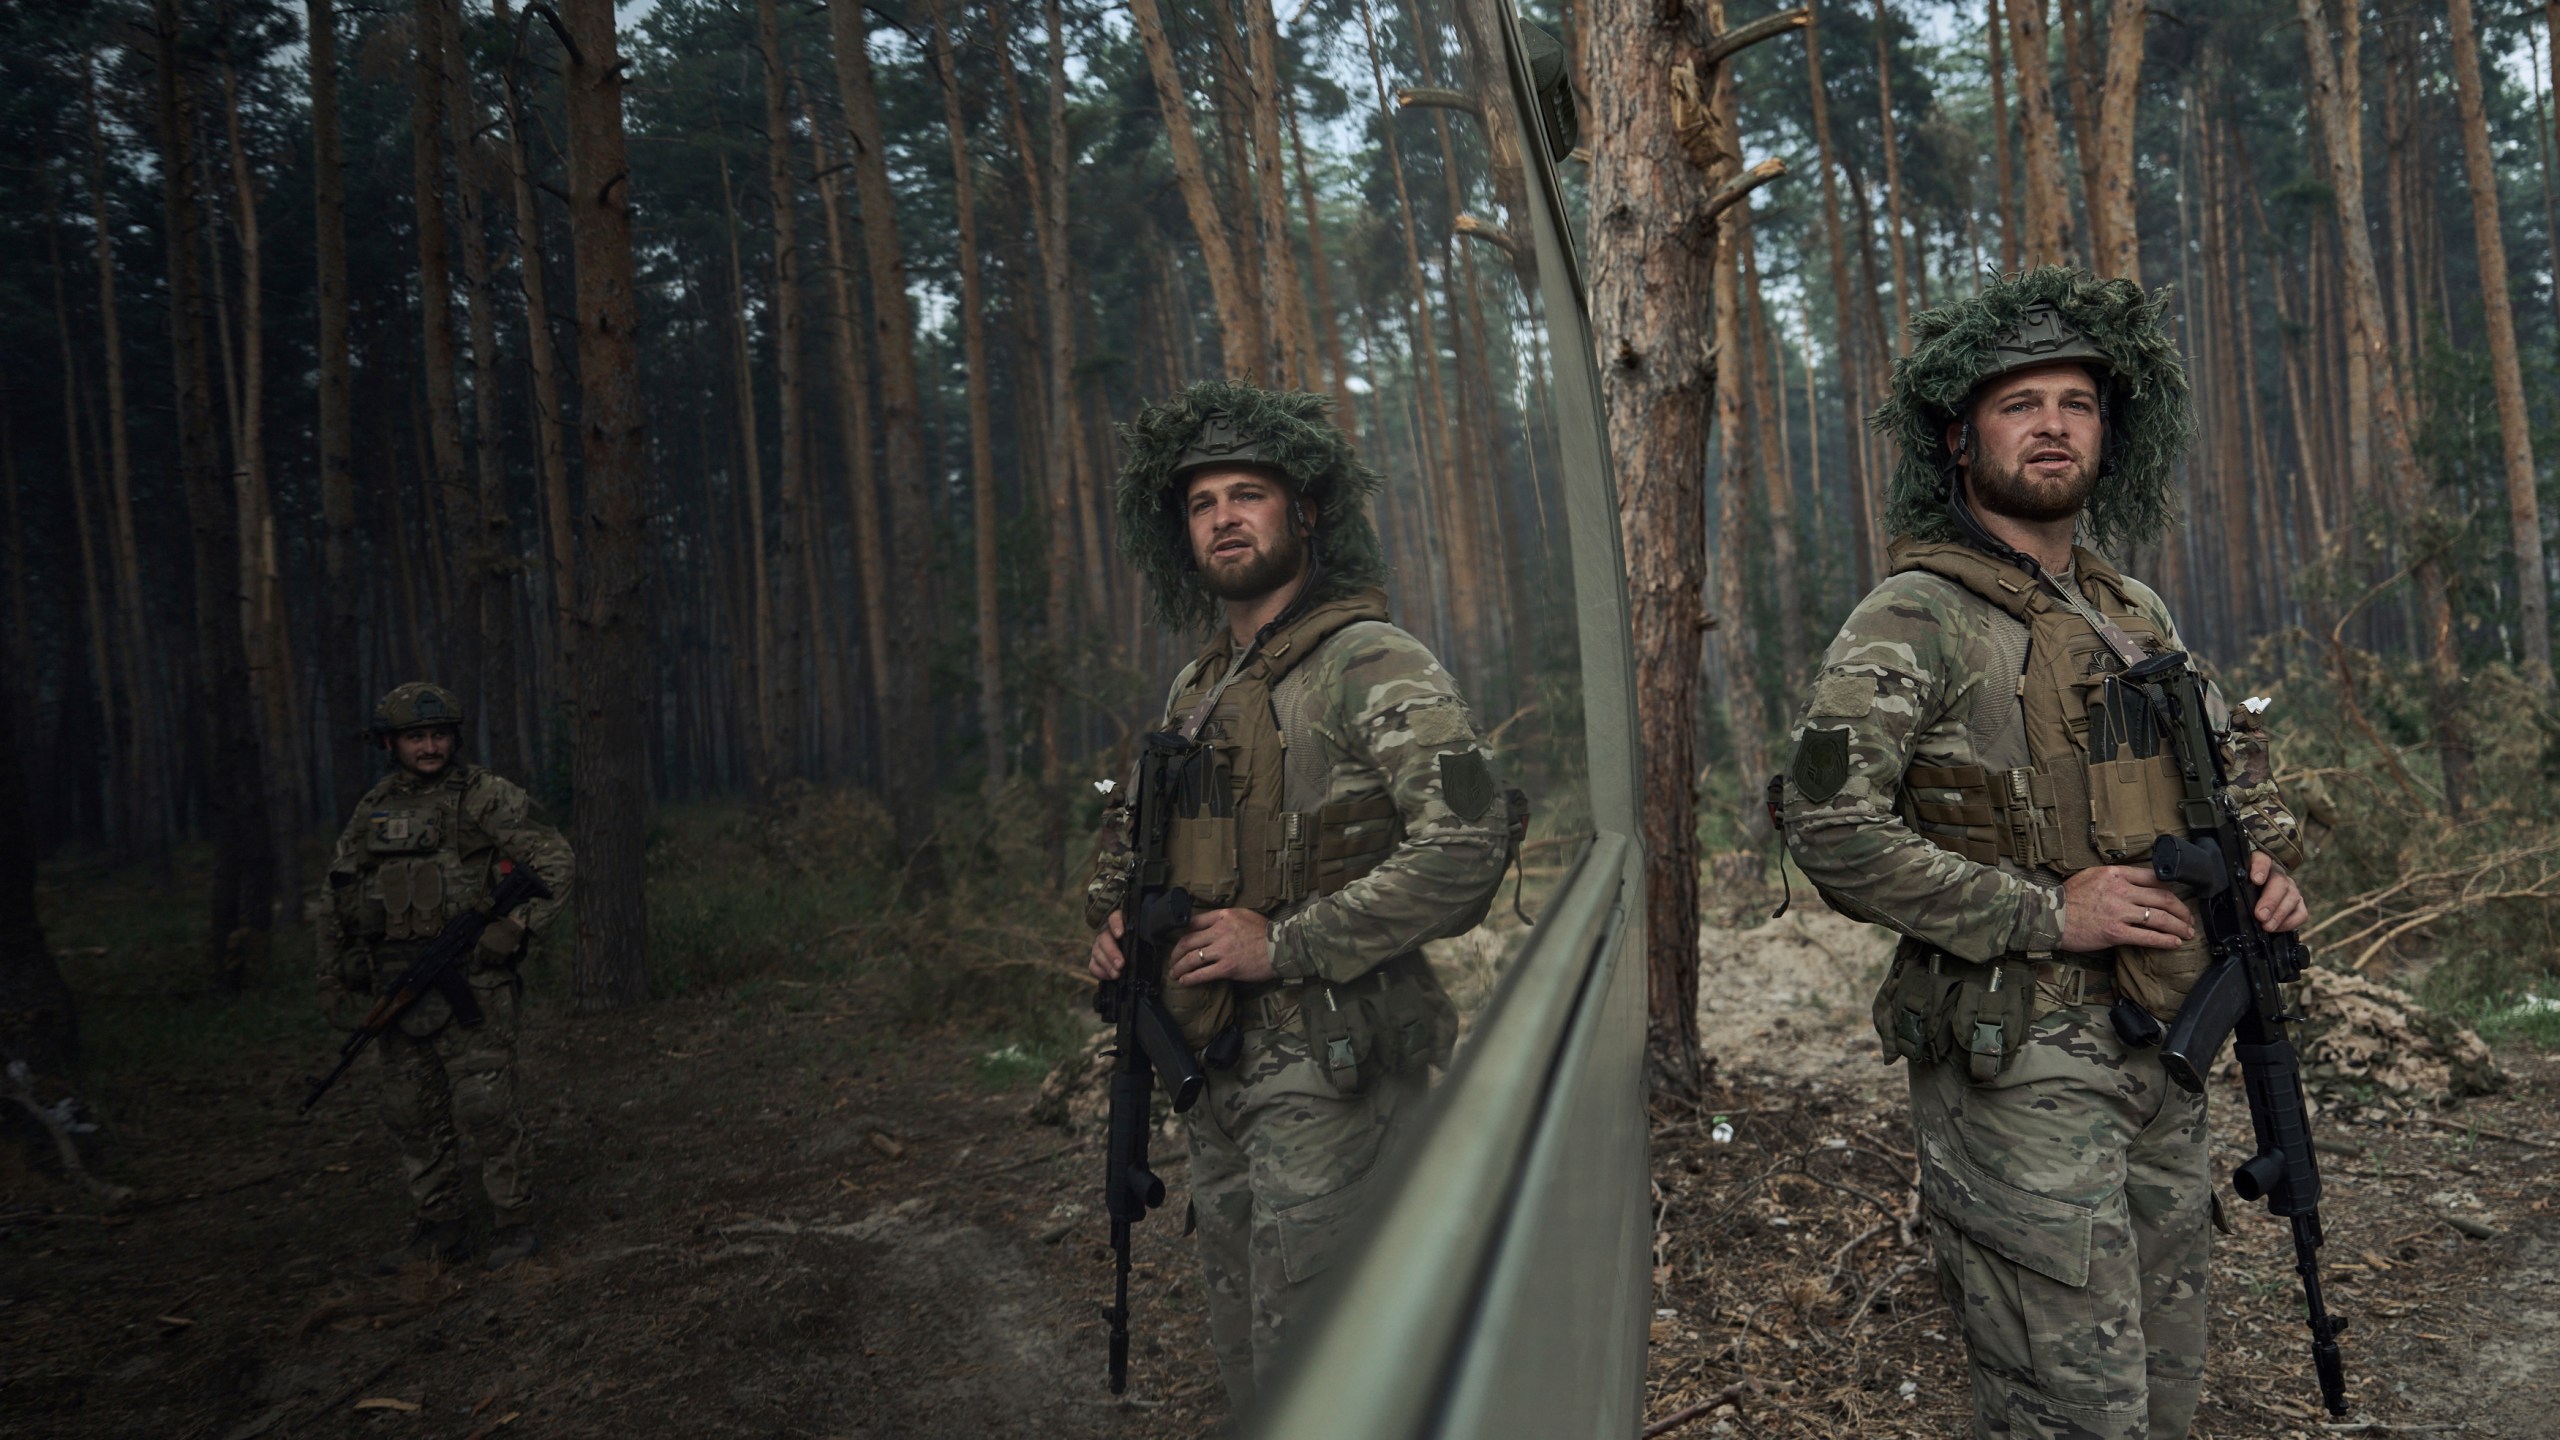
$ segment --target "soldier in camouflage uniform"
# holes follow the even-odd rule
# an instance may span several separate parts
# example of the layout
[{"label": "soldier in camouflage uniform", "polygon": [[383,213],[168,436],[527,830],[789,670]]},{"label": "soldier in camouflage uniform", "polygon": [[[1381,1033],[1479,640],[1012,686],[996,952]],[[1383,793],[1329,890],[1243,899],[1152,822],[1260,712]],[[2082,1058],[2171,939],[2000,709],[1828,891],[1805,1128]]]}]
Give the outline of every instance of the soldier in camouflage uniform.
[{"label": "soldier in camouflage uniform", "polygon": [[[2198,1402],[2206,1346],[2210,1203],[2204,1100],[2169,1083],[2153,1045],[2206,962],[2192,913],[2144,864],[2155,835],[2178,826],[2176,772],[2153,723],[2110,679],[2131,658],[2184,647],[2159,596],[2097,556],[2152,540],[2169,520],[2165,479],[2191,432],[2183,370],[2150,300],[2132,283],[2051,266],[1988,284],[1978,296],[1921,315],[1876,425],[1900,444],[1889,504],[1892,574],[1858,605],[1831,644],[1795,730],[1795,756],[1776,784],[1789,849],[1833,907],[1903,934],[1874,1013],[1887,1056],[1908,1059],[1922,1183],[1940,1277],[1969,1345],[1976,1436],[2155,1440],[2186,1435]],[[2211,723],[2230,748],[2263,895],[2256,917],[2272,931],[2298,929],[2307,911],[2283,865],[2299,861],[2293,826],[2266,774],[2264,736],[2214,696]]]},{"label": "soldier in camouflage uniform", "polygon": [[461,1260],[468,1251],[461,1163],[465,1142],[479,1155],[482,1183],[495,1211],[496,1232],[485,1262],[494,1269],[535,1252],[523,1120],[515,1094],[514,1051],[521,983],[517,971],[531,933],[547,923],[570,891],[572,851],[558,831],[537,817],[520,786],[452,755],[464,716],[453,695],[432,684],[410,683],[393,690],[377,707],[370,728],[395,762],[394,770],[366,793],[338,841],[327,875],[328,909],[318,925],[319,988],[324,1012],[341,1027],[355,1024],[373,990],[396,979],[456,914],[488,902],[501,859],[528,868],[548,885],[552,896],[489,922],[466,975],[486,1018],[476,1027],[456,1023],[444,996],[431,991],[381,1037],[381,1113],[398,1146],[416,1214],[409,1241],[377,1262],[384,1271],[417,1259]]},{"label": "soldier in camouflage uniform", "polygon": [[[1130,455],[1116,491],[1124,553],[1149,579],[1158,619],[1176,629],[1218,628],[1173,684],[1163,725],[1206,741],[1229,778],[1233,813],[1176,822],[1174,882],[1190,890],[1200,911],[1169,959],[1167,1001],[1210,1066],[1206,1097],[1189,1112],[1189,1180],[1215,1349],[1235,1410],[1248,1406],[1311,1282],[1333,1261],[1380,1190],[1373,1178],[1416,1119],[1432,1066],[1447,1064],[1456,1029],[1454,1010],[1419,953],[1422,942],[1468,931],[1484,916],[1507,862],[1509,798],[1497,793],[1485,744],[1450,676],[1419,641],[1388,621],[1382,559],[1363,504],[1378,484],[1312,395],[1206,381],[1145,412],[1122,433]],[[1088,896],[1092,974],[1118,976],[1126,844],[1108,834]]]}]

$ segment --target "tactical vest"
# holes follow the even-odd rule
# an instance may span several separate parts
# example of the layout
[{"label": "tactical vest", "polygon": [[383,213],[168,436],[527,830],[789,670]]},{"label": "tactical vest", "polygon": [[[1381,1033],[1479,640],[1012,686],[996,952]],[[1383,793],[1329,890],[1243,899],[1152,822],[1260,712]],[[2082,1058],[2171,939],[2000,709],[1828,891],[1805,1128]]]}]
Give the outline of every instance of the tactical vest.
[{"label": "tactical vest", "polygon": [[431,940],[451,917],[487,893],[487,876],[465,865],[466,851],[488,846],[485,838],[466,836],[462,802],[481,771],[469,765],[455,765],[437,784],[421,792],[390,786],[363,806],[362,852],[358,862],[359,933],[376,944]]},{"label": "tactical vest", "polygon": [[1402,820],[1388,793],[1304,812],[1286,808],[1290,749],[1314,744],[1312,730],[1302,723],[1285,727],[1273,704],[1274,687],[1336,632],[1356,623],[1389,619],[1384,592],[1373,589],[1317,604],[1262,641],[1239,673],[1227,678],[1234,646],[1225,633],[1189,668],[1171,714],[1183,726],[1209,701],[1194,733],[1214,755],[1210,801],[1198,813],[1173,817],[1168,840],[1173,883],[1189,890],[1198,908],[1243,908],[1271,915],[1305,897],[1333,893],[1376,868],[1402,840]]},{"label": "tactical vest", "polygon": [[[2109,759],[2092,760],[2092,724],[2124,729],[2125,717],[2108,717],[2099,701],[2106,680],[2126,666],[2091,624],[2044,583],[1967,545],[1897,543],[1891,551],[1892,572],[1925,571],[1956,583],[2020,621],[2029,631],[2026,661],[2016,683],[2030,764],[1994,773],[1979,765],[1911,765],[1904,774],[1897,809],[1906,823],[1929,842],[1986,865],[2002,859],[2061,878],[2101,865],[2146,863],[2157,836],[2183,830],[2181,777],[2169,748],[2110,733]],[[2166,1020],[2204,967],[2203,944],[2198,940],[2170,951],[2117,946],[2113,962],[2121,990]],[[2074,548],[2074,575],[2082,598],[2148,654],[2168,650],[2171,640],[2136,605],[2121,574],[2085,549]]]}]

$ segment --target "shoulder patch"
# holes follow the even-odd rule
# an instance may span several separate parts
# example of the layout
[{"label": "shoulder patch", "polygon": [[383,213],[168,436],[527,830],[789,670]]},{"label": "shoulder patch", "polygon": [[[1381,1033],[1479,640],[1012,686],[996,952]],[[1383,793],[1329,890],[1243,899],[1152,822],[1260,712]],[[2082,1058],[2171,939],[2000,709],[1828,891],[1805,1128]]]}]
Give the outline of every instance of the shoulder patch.
[{"label": "shoulder patch", "polygon": [[1463,709],[1455,703],[1439,703],[1415,706],[1406,713],[1416,745],[1435,746],[1454,744],[1471,739],[1471,732]]},{"label": "shoulder patch", "polygon": [[1473,823],[1484,815],[1494,796],[1494,784],[1489,768],[1479,750],[1442,751],[1437,758],[1442,782],[1444,803],[1462,820]]},{"label": "shoulder patch", "polygon": [[1875,694],[1875,686],[1872,680],[1852,674],[1827,674],[1818,680],[1814,688],[1809,714],[1814,717],[1831,718],[1857,718],[1866,716],[1871,710]]},{"label": "shoulder patch", "polygon": [[1836,796],[1849,776],[1848,730],[1844,728],[1808,728],[1800,742],[1790,770],[1791,776],[1806,800],[1816,804],[1826,803]]}]

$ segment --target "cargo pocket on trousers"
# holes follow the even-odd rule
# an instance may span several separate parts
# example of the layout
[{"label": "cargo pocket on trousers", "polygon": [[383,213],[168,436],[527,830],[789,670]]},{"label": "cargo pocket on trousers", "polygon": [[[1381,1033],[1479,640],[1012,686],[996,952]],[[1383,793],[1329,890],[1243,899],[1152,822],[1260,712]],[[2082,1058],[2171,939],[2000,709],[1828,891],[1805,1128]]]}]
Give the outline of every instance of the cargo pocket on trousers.
[{"label": "cargo pocket on trousers", "polygon": [[1332,1191],[1272,1210],[1285,1277],[1292,1284],[1304,1283],[1323,1273],[1358,1232],[1372,1180],[1378,1168],[1373,1164],[1368,1171]]},{"label": "cargo pocket on trousers", "polygon": [[1984,1171],[1936,1135],[1922,1135],[1921,1183],[1924,1201],[1937,1222],[1948,1225],[2010,1261],[2069,1287],[2085,1287],[2089,1278],[2095,1209],[2023,1190]]}]

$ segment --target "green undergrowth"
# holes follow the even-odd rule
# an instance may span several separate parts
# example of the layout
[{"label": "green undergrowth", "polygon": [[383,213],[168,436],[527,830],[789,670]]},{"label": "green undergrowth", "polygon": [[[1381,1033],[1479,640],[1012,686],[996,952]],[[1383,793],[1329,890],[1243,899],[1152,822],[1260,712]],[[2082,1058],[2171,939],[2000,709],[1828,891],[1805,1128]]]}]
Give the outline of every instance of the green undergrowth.
[{"label": "green undergrowth", "polygon": [[[975,1047],[974,1079],[996,1089],[1029,1083],[1082,1043],[1091,1023],[1082,960],[1080,843],[1054,868],[1040,837],[991,824],[988,815],[1041,813],[1033,796],[951,797],[937,833],[940,884],[928,883],[901,862],[886,812],[859,791],[798,789],[772,805],[720,800],[661,807],[648,838],[649,980],[653,998],[716,1001],[747,1012],[859,1009],[892,1033],[943,1030]],[[76,996],[85,1086],[111,1108],[254,1069],[261,1084],[287,1084],[329,1059],[338,1038],[313,1004],[314,945],[298,894],[263,954],[250,957],[240,994],[217,996],[205,933],[212,852],[193,845],[163,865],[119,865],[99,856],[59,856],[42,869],[37,893],[49,944]],[[569,1007],[572,913],[562,913],[539,938],[524,967],[533,1012]]]}]

